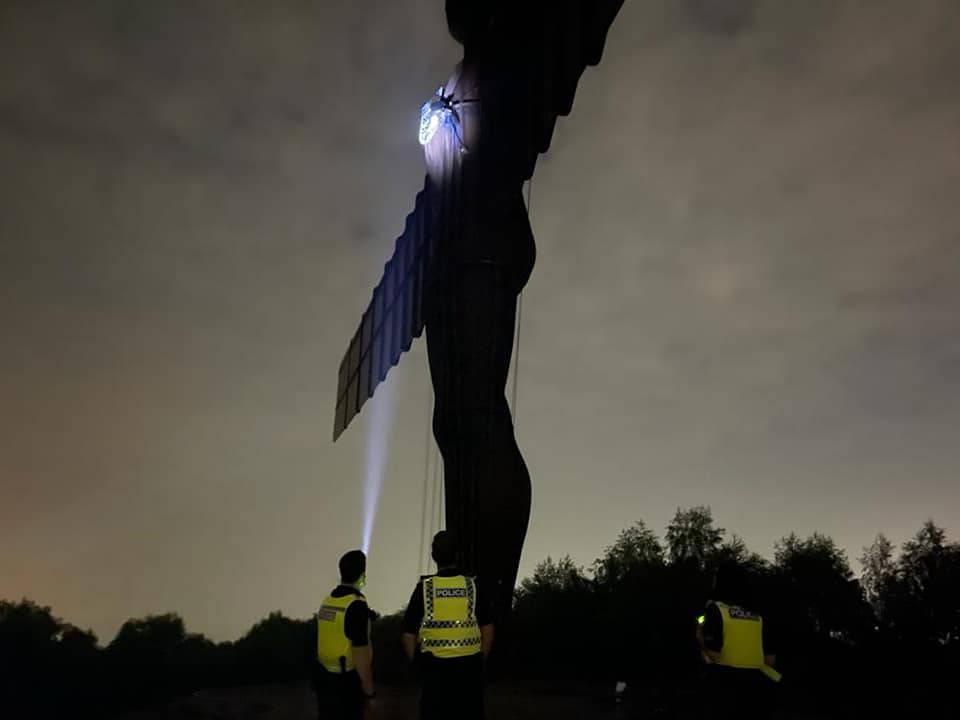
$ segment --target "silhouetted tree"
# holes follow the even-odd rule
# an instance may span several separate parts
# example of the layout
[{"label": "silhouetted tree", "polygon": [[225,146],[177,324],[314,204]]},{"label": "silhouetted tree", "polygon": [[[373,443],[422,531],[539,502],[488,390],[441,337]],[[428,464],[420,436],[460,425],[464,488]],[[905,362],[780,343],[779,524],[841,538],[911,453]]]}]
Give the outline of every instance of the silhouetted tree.
[{"label": "silhouetted tree", "polygon": [[[949,542],[943,529],[928,521],[895,558],[892,544],[881,534],[862,554],[863,577],[855,580],[844,552],[828,537],[817,533],[803,539],[792,533],[776,544],[773,564],[748,549],[742,539],[715,526],[709,507],[679,510],[667,530],[667,553],[654,532],[640,521],[620,533],[587,573],[568,556],[544,561],[517,587],[509,641],[499,647],[492,667],[497,672],[566,692],[574,683],[627,680],[634,690],[657,692],[694,683],[700,660],[694,638],[695,620],[709,594],[713,568],[735,568],[734,576],[749,586],[766,621],[783,629],[777,650],[782,671],[796,690],[795,699],[848,718],[898,712],[904,716],[936,715],[952,688],[960,657],[960,546]],[[47,608],[26,600],[16,603],[0,601],[0,693],[15,717],[105,717],[121,708],[160,703],[200,688],[248,683],[284,682],[302,679],[315,654],[316,630],[314,620],[295,620],[274,611],[234,643],[217,643],[187,631],[180,616],[169,614],[126,621],[107,648],[99,649],[95,635],[61,621]],[[378,682],[402,682],[412,676],[401,649],[402,614],[381,617],[371,629]],[[866,686],[883,688],[871,693],[853,692]]]},{"label": "silhouetted tree", "polygon": [[603,584],[620,581],[631,575],[644,572],[650,568],[663,565],[664,551],[657,536],[641,519],[621,532],[614,543],[607,548],[603,557],[594,562],[594,573],[597,581]]},{"label": "silhouetted tree", "polygon": [[559,593],[582,588],[588,582],[581,568],[575,565],[568,554],[556,562],[549,556],[537,565],[531,578],[522,579],[517,594],[522,598],[526,598],[547,595],[551,593]]},{"label": "silhouetted tree", "polygon": [[311,651],[315,646],[315,624],[313,620],[296,620],[286,617],[279,611],[269,613],[268,617],[258,622],[240,639],[234,644],[239,677],[248,682],[261,682],[299,679],[307,676],[308,660],[312,658]]},{"label": "silhouetted tree", "polygon": [[[596,582],[596,622],[603,630],[596,639],[596,649],[602,659],[597,668],[609,677],[625,680],[635,687],[655,685],[663,677],[673,671],[668,658],[679,649],[679,644],[667,641],[670,633],[687,617],[693,604],[688,594],[681,590],[679,595],[686,595],[685,600],[679,598],[664,558],[664,548],[656,534],[642,521],[637,521],[634,525],[620,533],[616,540],[593,565]],[[658,648],[657,655],[646,651],[653,647]]]},{"label": "silhouetted tree", "polygon": [[859,560],[863,568],[860,582],[863,588],[865,596],[879,618],[884,618],[886,614],[884,604],[886,596],[891,591],[891,584],[896,578],[896,565],[893,555],[893,546],[883,533],[879,533],[871,545],[864,548]]},{"label": "silhouetted tree", "polygon": [[815,533],[804,540],[793,534],[779,541],[775,547],[775,566],[786,581],[791,601],[791,622],[813,634],[827,637],[851,639],[852,635],[864,631],[864,621],[869,617],[862,589],[854,578],[845,552],[837,547],[833,539],[819,533]]},{"label": "silhouetted tree", "polygon": [[946,645],[960,640],[960,558],[960,546],[947,543],[945,531],[928,520],[913,538],[904,543],[896,565],[895,578],[889,585],[885,600],[888,618],[900,637],[915,643],[934,643]]},{"label": "silhouetted tree", "polygon": [[679,508],[667,529],[666,538],[670,562],[676,564],[691,563],[700,569],[704,569],[720,550],[726,530],[715,526],[711,509],[705,506],[698,506],[685,510]]},{"label": "silhouetted tree", "polygon": [[723,542],[711,555],[711,563],[717,565],[735,565],[745,569],[749,572],[759,574],[765,571],[769,564],[762,556],[749,550],[741,537],[733,533],[731,538]]},{"label": "silhouetted tree", "polygon": [[36,716],[56,714],[67,708],[76,708],[76,715],[83,716],[99,707],[98,695],[102,689],[96,635],[62,622],[52,614],[51,609],[25,599],[17,603],[0,601],[0,699],[0,710],[6,707],[27,709]]},{"label": "silhouetted tree", "polygon": [[180,647],[185,641],[187,635],[183,619],[172,613],[125,621],[113,641],[106,648],[107,663],[117,696],[126,704],[137,705],[146,705],[177,693],[183,689],[176,662],[180,654]]},{"label": "silhouetted tree", "polygon": [[548,558],[536,566],[532,577],[522,581],[516,594],[513,628],[515,636],[510,658],[497,657],[499,664],[540,683],[567,682],[569,678],[564,667],[570,657],[579,657],[588,650],[589,639],[581,633],[558,632],[558,628],[569,624],[569,619],[576,616],[578,625],[591,623],[596,611],[591,585],[579,567],[567,556],[558,561]]}]

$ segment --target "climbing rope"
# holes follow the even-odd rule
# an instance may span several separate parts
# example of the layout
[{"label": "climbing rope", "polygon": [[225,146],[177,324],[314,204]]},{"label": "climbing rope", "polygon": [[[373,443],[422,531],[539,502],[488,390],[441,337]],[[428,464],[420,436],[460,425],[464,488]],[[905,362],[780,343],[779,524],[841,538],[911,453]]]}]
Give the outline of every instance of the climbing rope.
[{"label": "climbing rope", "polygon": [[[514,361],[511,411],[514,427],[516,433],[518,414],[518,380],[520,348],[522,317],[523,301],[523,292],[521,291],[518,296],[515,327],[514,348],[513,361]],[[532,188],[532,177],[527,183],[527,211],[529,219],[531,210]]]},{"label": "climbing rope", "polygon": [[[432,388],[428,383],[428,393],[425,441],[425,458],[419,557],[419,569],[421,575],[426,574],[432,561],[428,539],[443,527],[443,511],[445,470],[442,456],[432,437]],[[518,400],[520,344],[522,327],[523,293],[518,294],[514,337],[513,372],[510,409],[516,433],[518,414]],[[532,178],[527,182],[526,199],[528,219],[532,208]],[[461,488],[461,492],[467,495],[468,501],[473,502],[476,488]]]},{"label": "climbing rope", "polygon": [[420,528],[420,540],[418,560],[418,575],[425,575],[425,554],[426,522],[428,507],[428,494],[430,490],[430,474],[432,453],[431,452],[432,398],[428,381],[427,398],[426,428],[425,439],[425,468],[422,495],[422,504]]}]

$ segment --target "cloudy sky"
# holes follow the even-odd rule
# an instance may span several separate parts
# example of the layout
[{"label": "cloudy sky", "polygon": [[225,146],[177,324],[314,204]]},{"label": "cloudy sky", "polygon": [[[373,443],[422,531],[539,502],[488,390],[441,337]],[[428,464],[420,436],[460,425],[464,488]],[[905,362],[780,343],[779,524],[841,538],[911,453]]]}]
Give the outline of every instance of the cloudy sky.
[{"label": "cloudy sky", "polygon": [[[108,641],[125,618],[175,609],[193,630],[232,639],[271,609],[306,617],[335,579],[336,557],[360,542],[366,438],[376,413],[390,420],[389,453],[371,551],[369,596],[384,611],[401,607],[422,564],[419,553],[428,387],[423,345],[410,352],[336,446],[330,441],[338,362],[423,178],[423,161],[415,138],[419,106],[459,59],[438,3],[431,0],[238,2],[0,1],[0,598],[31,597]],[[561,120],[549,155],[541,159],[531,194],[539,260],[523,301],[517,433],[534,478],[534,505],[522,573],[546,556],[568,554],[585,565],[636,518],[661,531],[678,505],[711,504],[718,521],[765,555],[788,531],[829,533],[854,556],[881,529],[900,542],[931,515],[957,539],[960,529],[960,88],[960,5],[953,0],[653,0],[629,0],[612,28],[602,64],[583,75],[572,117]]]}]

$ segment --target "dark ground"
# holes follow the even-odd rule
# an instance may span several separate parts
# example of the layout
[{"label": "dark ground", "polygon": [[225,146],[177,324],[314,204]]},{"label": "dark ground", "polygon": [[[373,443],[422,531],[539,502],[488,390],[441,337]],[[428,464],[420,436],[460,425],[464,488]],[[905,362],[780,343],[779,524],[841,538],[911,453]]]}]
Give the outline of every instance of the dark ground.
[{"label": "dark ground", "polygon": [[[165,707],[128,714],[122,720],[315,720],[316,714],[312,692],[307,684],[260,686],[205,691],[169,704]],[[635,718],[697,718],[696,713],[688,712],[679,714],[651,713],[636,714],[614,708],[612,702],[605,698],[536,693],[504,686],[489,689],[487,720],[631,720]],[[379,689],[374,720],[414,720],[417,716],[417,690],[413,687],[396,686]],[[816,720],[811,717],[780,715],[778,720]]]}]

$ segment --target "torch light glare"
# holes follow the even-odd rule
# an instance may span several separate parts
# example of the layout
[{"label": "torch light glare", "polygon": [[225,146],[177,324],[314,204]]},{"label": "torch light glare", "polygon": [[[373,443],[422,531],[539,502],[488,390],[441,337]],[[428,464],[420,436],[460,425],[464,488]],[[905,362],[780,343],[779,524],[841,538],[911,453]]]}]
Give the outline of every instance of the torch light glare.
[{"label": "torch light glare", "polygon": [[386,382],[380,386],[379,391],[373,399],[370,418],[366,428],[364,493],[363,504],[363,524],[362,549],[364,553],[368,553],[382,485],[394,414],[394,383]]},{"label": "torch light glare", "polygon": [[427,145],[432,139],[441,125],[445,120],[445,110],[441,107],[435,107],[436,103],[427,103],[422,107],[421,114],[421,120],[419,134],[419,141],[421,145]]},{"label": "torch light glare", "polygon": [[450,99],[444,95],[444,87],[440,86],[436,92],[433,99],[423,104],[421,108],[421,117],[418,138],[421,145],[427,145],[442,125],[449,123],[453,115]]}]

